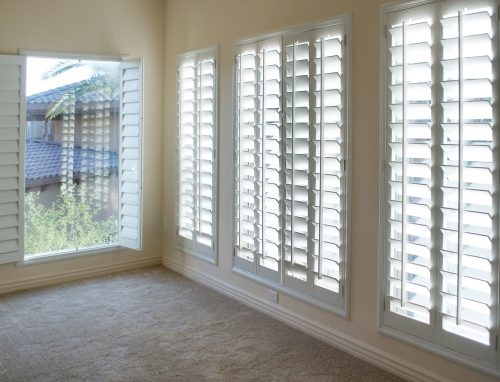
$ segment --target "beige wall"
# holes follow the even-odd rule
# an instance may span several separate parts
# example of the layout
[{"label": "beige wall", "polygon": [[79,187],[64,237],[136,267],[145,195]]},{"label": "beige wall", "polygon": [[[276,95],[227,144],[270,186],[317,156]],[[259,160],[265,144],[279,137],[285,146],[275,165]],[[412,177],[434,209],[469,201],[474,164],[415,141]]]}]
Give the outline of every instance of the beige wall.
[{"label": "beige wall", "polygon": [[47,276],[71,276],[73,272],[103,269],[137,260],[158,258],[161,254],[161,239],[162,171],[162,104],[163,91],[160,80],[163,70],[164,0],[18,0],[14,1],[0,0],[0,54],[16,54],[19,49],[90,53],[95,54],[122,54],[144,58],[144,193],[143,250],[141,256],[132,251],[123,251],[69,260],[57,261],[40,265],[17,267],[12,264],[0,266],[0,290],[10,286],[18,287],[29,284],[33,280],[44,281]]},{"label": "beige wall", "polygon": [[[351,12],[353,21],[352,54],[352,228],[350,321],[345,320],[280,293],[280,304],[312,322],[317,322],[381,352],[396,360],[416,365],[440,376],[455,381],[486,381],[494,379],[377,333],[377,297],[379,169],[379,5],[388,0],[166,0],[165,51],[165,131],[164,135],[165,167],[165,214],[168,218],[168,233],[164,241],[165,255],[207,276],[256,296],[265,299],[266,288],[231,272],[232,150],[232,106],[233,42],[237,39],[249,37],[295,25],[324,19]],[[175,190],[173,180],[175,176],[175,87],[175,55],[185,51],[209,46],[220,43],[220,111],[219,212],[219,267],[214,266],[176,252],[173,244],[175,235]]]}]

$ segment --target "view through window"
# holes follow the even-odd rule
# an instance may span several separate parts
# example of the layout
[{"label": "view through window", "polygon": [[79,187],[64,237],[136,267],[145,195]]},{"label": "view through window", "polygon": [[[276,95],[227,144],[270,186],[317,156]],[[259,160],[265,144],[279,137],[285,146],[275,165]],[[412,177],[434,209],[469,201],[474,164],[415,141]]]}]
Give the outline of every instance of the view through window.
[{"label": "view through window", "polygon": [[120,98],[120,63],[111,61],[72,60],[53,58],[27,57],[27,115],[25,157],[25,256],[33,256],[61,252],[73,251],[118,244],[118,169]]}]

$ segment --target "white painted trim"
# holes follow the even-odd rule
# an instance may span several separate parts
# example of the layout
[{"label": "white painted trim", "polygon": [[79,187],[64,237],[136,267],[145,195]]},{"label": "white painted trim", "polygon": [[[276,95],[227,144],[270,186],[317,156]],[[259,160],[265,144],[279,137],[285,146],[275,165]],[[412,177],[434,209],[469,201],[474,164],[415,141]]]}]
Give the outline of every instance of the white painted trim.
[{"label": "white painted trim", "polygon": [[152,258],[142,258],[104,266],[100,265],[76,270],[57,272],[48,275],[10,282],[6,282],[0,283],[0,295],[7,293],[46,286],[91,277],[129,270],[161,264],[161,257],[154,257]]},{"label": "white painted trim", "polygon": [[164,256],[162,262],[164,266],[223,294],[282,322],[365,361],[408,380],[418,382],[453,382],[451,380],[405,360],[381,350],[373,346],[338,331],[325,326],[278,304],[272,304],[260,297],[250,294],[246,291],[201,273],[175,260]]},{"label": "white painted trim", "polygon": [[83,60],[104,61],[121,61],[128,56],[124,54],[97,54],[93,53],[71,52],[41,50],[19,49],[17,54],[24,56],[40,57],[44,58],[65,59],[79,59]]},{"label": "white painted trim", "polygon": [[109,246],[97,247],[79,250],[69,251],[65,250],[58,252],[51,252],[30,256],[25,256],[23,260],[16,263],[16,267],[23,267],[32,265],[61,260],[73,258],[78,258],[103,254],[103,253],[116,252],[123,250],[128,250],[127,248],[116,245],[111,245]]}]

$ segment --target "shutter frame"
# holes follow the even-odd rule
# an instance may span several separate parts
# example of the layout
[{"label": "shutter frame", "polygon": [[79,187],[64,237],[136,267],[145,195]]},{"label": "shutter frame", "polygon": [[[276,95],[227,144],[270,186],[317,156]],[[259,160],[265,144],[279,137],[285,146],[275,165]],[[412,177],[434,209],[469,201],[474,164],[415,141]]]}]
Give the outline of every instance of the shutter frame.
[{"label": "shutter frame", "polygon": [[[217,193],[218,187],[217,167],[218,159],[218,69],[218,44],[210,47],[184,53],[177,56],[176,64],[177,76],[177,121],[176,190],[176,248],[183,252],[217,265],[217,245],[218,203]],[[182,181],[182,173],[187,171],[181,169],[182,163],[185,159],[183,152],[186,148],[181,147],[182,140],[181,131],[184,127],[182,120],[183,106],[181,85],[184,80],[180,73],[184,65],[191,61],[193,66],[193,90],[197,95],[197,99],[192,101],[193,110],[189,113],[194,117],[193,129],[198,129],[193,137],[193,152],[198,156],[192,160],[199,167],[190,172],[193,178],[198,178],[197,187],[193,189],[191,196],[194,200],[193,210],[197,215],[192,217],[193,228],[181,227],[182,199],[183,193],[181,187],[188,185]],[[205,77],[211,75],[203,72],[210,65],[213,73],[210,85],[212,89],[211,97],[207,97],[206,92],[203,92]],[[206,139],[202,143],[202,124],[205,130],[207,126],[212,124],[210,148],[206,144]],[[204,210],[206,215],[209,211],[201,205],[211,201],[211,224],[201,216]],[[202,227],[203,223],[211,225],[210,234],[203,233]],[[210,171],[202,170],[202,162],[210,161]],[[184,230],[191,233],[192,238],[185,237],[180,233]],[[207,113],[211,113],[211,119],[209,123],[203,121]],[[202,178],[208,180],[207,175],[210,175],[209,185],[201,182]],[[210,241],[210,245],[200,242],[204,237]],[[210,110],[204,109],[211,99],[212,106]],[[207,189],[211,190],[210,197],[202,192]],[[212,151],[211,159],[207,159],[207,154]]]},{"label": "shutter frame", "polygon": [[[350,152],[350,65],[351,53],[347,38],[351,33],[351,15],[345,15],[330,20],[287,29],[283,31],[239,41],[235,45],[234,97],[235,101],[234,118],[234,160],[235,164],[233,216],[234,247],[233,266],[233,271],[267,285],[273,285],[278,290],[344,317],[348,318],[349,283],[347,277],[349,266],[350,231],[348,227],[350,223],[350,197],[349,193],[351,180],[350,173],[351,166],[349,158]],[[341,78],[342,89],[345,93],[342,97],[342,121],[344,122],[342,159],[339,163],[340,170],[345,176],[341,192],[342,196],[341,203],[344,207],[342,216],[344,229],[339,233],[345,245],[341,254],[342,265],[339,269],[339,274],[343,282],[338,285],[338,293],[323,288],[318,285],[307,285],[299,283],[285,273],[285,235],[286,221],[291,219],[285,217],[286,206],[285,201],[286,194],[290,188],[286,183],[287,175],[285,174],[287,161],[285,157],[287,148],[284,133],[281,133],[282,147],[281,172],[279,190],[281,197],[280,205],[282,232],[279,267],[280,272],[277,279],[273,277],[262,273],[262,267],[258,264],[260,254],[251,249],[246,255],[238,256],[240,224],[239,211],[241,204],[239,198],[239,185],[243,183],[239,174],[238,162],[241,149],[240,144],[245,142],[239,140],[239,70],[240,56],[246,47],[257,46],[264,41],[275,38],[285,39],[295,35],[304,34],[315,36],[325,33],[325,39],[328,29],[341,31],[341,46],[345,54],[339,62],[342,72],[346,75]],[[285,94],[286,83],[285,44],[282,42],[281,53],[282,58],[281,63],[281,90],[282,108],[281,129],[285,128],[286,109]],[[304,207],[308,209],[318,209],[312,205]],[[254,241],[252,235],[252,242],[260,243],[260,240]],[[312,257],[304,252],[305,257]],[[309,277],[312,281],[315,276]],[[258,168],[260,162],[256,162]]]},{"label": "shutter frame", "polygon": [[[19,126],[13,127],[18,129],[18,138],[6,140],[12,148],[8,150],[11,154],[17,155],[17,187],[13,188],[10,180],[0,192],[0,195],[7,195],[4,200],[0,199],[0,208],[4,205],[8,205],[3,214],[0,213],[0,234],[4,232],[3,239],[0,235],[0,248],[5,245],[5,248],[12,248],[4,252],[0,250],[0,264],[22,261],[24,257],[24,190],[25,186],[24,173],[26,114],[26,56],[4,55],[0,55],[0,78],[6,79],[18,83],[18,95],[13,97],[13,103],[18,103],[18,112],[14,114],[6,109],[5,114],[0,111],[0,136],[2,128],[6,128],[11,126],[2,126],[2,116],[14,117],[18,118]],[[19,78],[8,75],[3,76],[1,69],[5,65],[13,66],[18,68]],[[17,200],[12,199],[7,194],[17,193]],[[0,80],[0,91],[5,90],[10,91],[7,86],[4,90],[1,84],[5,82]],[[2,171],[0,171],[0,182],[7,178],[2,178]],[[12,208],[16,209],[15,213],[12,213]],[[6,247],[8,242],[10,247]],[[1,163],[0,167],[4,167]],[[0,105],[5,102],[0,102]]]},{"label": "shutter frame", "polygon": [[[121,65],[120,86],[120,138],[119,181],[119,245],[128,248],[140,251],[142,248],[142,224],[143,163],[143,65],[141,59],[127,59],[122,61]],[[126,160],[129,153],[139,162],[137,172],[137,181],[134,182],[126,181],[123,174],[128,170],[124,167],[124,161]],[[135,103],[126,101],[125,93],[130,91],[138,92],[138,106],[137,111],[126,115],[124,111],[126,104]],[[131,90],[126,83],[132,83],[129,81],[136,81]],[[135,222],[132,227],[126,222],[131,220]],[[131,130],[135,139],[127,139],[130,135]],[[135,200],[132,205],[129,200]]]},{"label": "shutter frame", "polygon": [[[450,90],[445,88],[442,64],[446,60],[437,53],[444,37],[441,31],[441,23],[445,15],[447,21],[464,6],[469,5],[468,13],[473,13],[484,6],[490,8],[493,26],[491,39],[494,61],[498,62],[498,1],[480,1],[468,4],[456,1],[437,2],[433,1],[415,1],[398,5],[389,5],[381,8],[381,46],[383,50],[381,54],[381,165],[380,208],[381,212],[380,229],[380,324],[384,331],[395,329],[395,335],[404,337],[406,332],[408,341],[415,341],[427,348],[439,349],[440,353],[460,360],[482,370],[491,370],[491,365],[496,364],[498,376],[498,363],[500,355],[495,353],[495,341],[499,326],[498,307],[498,213],[498,159],[496,154],[493,155],[493,187],[496,198],[493,202],[492,216],[495,239],[491,241],[494,260],[491,262],[493,278],[489,293],[493,303],[488,346],[469,339],[463,335],[444,330],[442,321],[444,305],[443,296],[446,287],[443,274],[450,271],[450,264],[445,264],[445,255],[441,253],[445,248],[441,239],[443,228],[450,224],[450,214],[442,211],[448,208],[441,193],[446,175],[440,173],[442,167],[459,166],[452,163],[444,163],[451,157],[443,155],[443,146],[459,144],[451,142],[443,143],[446,132],[442,132],[446,110],[442,105],[447,102],[444,94]],[[386,206],[391,198],[391,189],[389,182],[391,175],[389,143],[391,139],[389,124],[389,107],[391,96],[389,89],[390,79],[390,26],[402,23],[406,18],[411,17],[414,22],[423,16],[429,18],[436,27],[432,29],[432,105],[436,110],[431,112],[432,146],[437,153],[432,153],[432,186],[431,201],[433,208],[432,216],[431,245],[431,318],[429,326],[390,311],[389,307],[384,311],[384,303],[389,295],[386,281],[390,274],[389,262],[389,230],[390,208]],[[494,112],[492,127],[494,132],[498,124],[498,111]],[[498,152],[498,136],[492,140],[493,151]],[[498,82],[493,92],[493,101],[497,100]],[[473,208],[482,208],[478,202]],[[498,73],[498,69],[494,69],[494,77]],[[461,77],[458,82],[466,82]],[[480,365],[475,360],[483,361]],[[465,220],[464,225],[470,224]],[[458,186],[445,186],[450,188]]]}]

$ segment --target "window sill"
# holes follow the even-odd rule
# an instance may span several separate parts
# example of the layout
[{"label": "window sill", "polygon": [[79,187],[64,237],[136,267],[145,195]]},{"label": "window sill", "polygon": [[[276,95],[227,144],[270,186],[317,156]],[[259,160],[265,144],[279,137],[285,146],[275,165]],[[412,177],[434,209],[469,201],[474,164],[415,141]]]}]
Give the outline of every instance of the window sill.
[{"label": "window sill", "polygon": [[323,301],[303,293],[297,292],[282,285],[269,280],[237,267],[233,265],[232,271],[237,274],[253,281],[259,283],[276,291],[287,295],[334,314],[344,319],[349,320],[349,317],[345,308],[345,307],[336,306]]},{"label": "window sill", "polygon": [[190,256],[194,257],[198,259],[209,263],[216,266],[218,265],[217,259],[215,255],[215,251],[211,254],[206,253],[202,253],[191,248],[185,246],[180,243],[177,243],[176,248],[178,251]]},{"label": "window sill", "polygon": [[115,252],[126,249],[118,245],[109,245],[111,246],[106,246],[73,251],[65,251],[42,254],[37,255],[28,257],[23,260],[16,263],[16,267],[21,267],[68,259],[78,258],[97,255],[105,253]]}]

